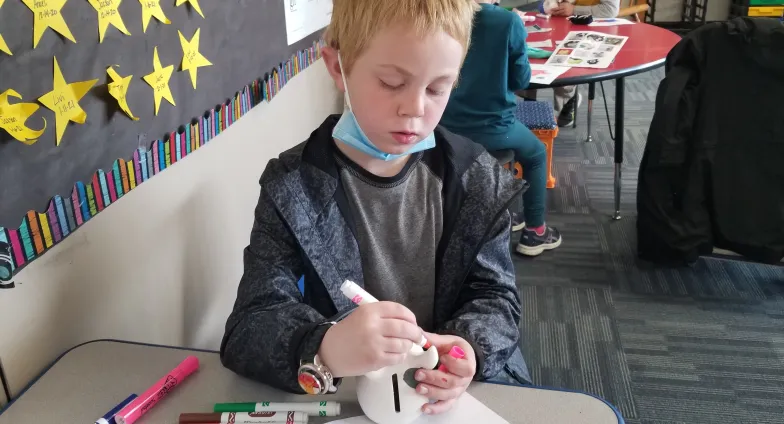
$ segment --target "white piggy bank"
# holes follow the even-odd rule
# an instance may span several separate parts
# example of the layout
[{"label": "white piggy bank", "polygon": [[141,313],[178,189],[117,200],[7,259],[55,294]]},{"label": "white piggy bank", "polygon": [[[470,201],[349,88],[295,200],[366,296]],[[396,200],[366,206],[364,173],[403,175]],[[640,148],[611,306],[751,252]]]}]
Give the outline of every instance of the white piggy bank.
[{"label": "white piggy bank", "polygon": [[[439,354],[434,346],[427,350],[415,349],[408,353],[405,361],[395,366],[386,367],[357,378],[357,395],[359,404],[364,413],[369,419],[378,424],[409,424],[418,418],[422,412],[422,406],[428,402],[428,398],[417,393],[404,379],[407,370],[421,368],[432,369],[437,365]],[[411,378],[414,374],[410,372]]]}]

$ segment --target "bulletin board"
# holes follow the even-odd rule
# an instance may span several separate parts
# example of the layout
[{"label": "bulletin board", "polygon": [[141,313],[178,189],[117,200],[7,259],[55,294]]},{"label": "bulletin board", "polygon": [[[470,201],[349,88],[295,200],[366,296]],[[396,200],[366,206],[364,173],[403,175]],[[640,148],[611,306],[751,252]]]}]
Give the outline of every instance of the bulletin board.
[{"label": "bulletin board", "polygon": [[[291,77],[320,57],[320,30],[328,22],[332,0],[309,0],[322,6],[313,17],[313,8],[306,10],[294,0],[0,0],[0,126],[0,180],[0,265],[18,271],[134,187],[198,149],[259,102],[269,100]],[[5,272],[0,268],[0,287]],[[9,124],[9,115],[18,118]]]}]

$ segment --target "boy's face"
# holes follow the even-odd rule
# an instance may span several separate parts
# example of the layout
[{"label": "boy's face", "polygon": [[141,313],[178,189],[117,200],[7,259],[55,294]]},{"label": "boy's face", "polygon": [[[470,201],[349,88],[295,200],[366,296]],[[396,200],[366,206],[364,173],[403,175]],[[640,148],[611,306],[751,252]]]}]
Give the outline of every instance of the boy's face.
[{"label": "boy's face", "polygon": [[[362,130],[378,149],[391,154],[403,154],[433,131],[441,118],[453,86],[458,77],[463,57],[463,45],[443,31],[419,38],[414,31],[400,26],[391,26],[377,33],[363,53],[357,58],[347,76],[348,94],[352,109]],[[336,51],[329,49],[323,53],[327,66],[338,87],[344,90]]]}]

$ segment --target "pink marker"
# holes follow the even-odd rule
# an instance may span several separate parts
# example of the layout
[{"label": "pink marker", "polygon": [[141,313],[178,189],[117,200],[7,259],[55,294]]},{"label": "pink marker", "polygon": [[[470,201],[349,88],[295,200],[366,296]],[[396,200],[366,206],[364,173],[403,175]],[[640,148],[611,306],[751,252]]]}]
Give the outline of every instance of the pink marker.
[{"label": "pink marker", "polygon": [[378,302],[378,300],[358,285],[352,281],[346,280],[341,286],[341,290],[344,295],[354,303],[358,305],[363,305],[365,304]]},{"label": "pink marker", "polygon": [[[457,346],[453,346],[448,354],[452,357],[458,359],[462,359],[465,357],[465,353],[461,348]],[[438,370],[444,372],[448,372],[448,371],[445,365],[441,364],[438,366]]]},{"label": "pink marker", "polygon": [[177,386],[181,384],[183,380],[199,368],[199,360],[194,356],[188,356],[185,360],[141,395],[115,415],[116,424],[133,424],[173,390]]}]

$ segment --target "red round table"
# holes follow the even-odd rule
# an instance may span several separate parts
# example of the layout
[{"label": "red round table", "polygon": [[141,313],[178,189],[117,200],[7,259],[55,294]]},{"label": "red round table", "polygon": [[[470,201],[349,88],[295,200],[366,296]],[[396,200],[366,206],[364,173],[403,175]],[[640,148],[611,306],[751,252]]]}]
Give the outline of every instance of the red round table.
[{"label": "red round table", "polygon": [[[625,90],[624,77],[648,71],[664,65],[667,54],[681,39],[678,35],[665,29],[643,23],[637,23],[629,25],[599,26],[574,25],[564,17],[553,17],[549,19],[536,18],[535,22],[526,22],[526,29],[530,30],[534,24],[544,28],[552,28],[552,31],[528,34],[527,42],[552,40],[554,49],[556,43],[564,39],[570,31],[589,31],[629,37],[609,67],[602,69],[572,67],[549,85],[531,84],[531,89],[556,87],[589,83],[588,132],[586,142],[591,141],[590,128],[592,105],[595,95],[595,83],[607,80],[616,80],[615,118],[615,138],[614,159],[615,165],[614,188],[614,204],[615,208],[614,219],[620,219],[621,168],[623,160],[624,132],[624,96]],[[546,59],[531,59],[530,63],[541,64],[545,63]]]}]

